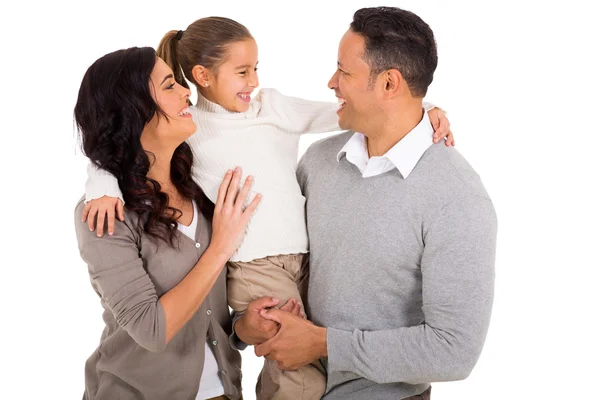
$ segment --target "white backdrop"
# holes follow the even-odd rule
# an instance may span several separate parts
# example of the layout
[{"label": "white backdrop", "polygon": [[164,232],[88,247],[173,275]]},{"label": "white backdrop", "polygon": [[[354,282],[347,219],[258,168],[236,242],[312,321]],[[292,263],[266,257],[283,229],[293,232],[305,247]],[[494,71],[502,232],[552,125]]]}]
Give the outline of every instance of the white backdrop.
[{"label": "white backdrop", "polygon": [[[2,318],[0,333],[2,373],[0,399],[63,399],[82,398],[84,362],[97,345],[103,325],[100,306],[77,250],[73,225],[73,209],[84,188],[86,159],[78,152],[71,114],[85,68],[104,53],[131,46],[156,46],[165,31],[184,28],[197,18],[213,15],[228,16],[246,25],[258,41],[261,87],[275,87],[285,94],[317,100],[336,100],[326,84],[335,69],[338,42],[357,8],[386,4],[406,8],[419,14],[435,31],[439,49],[439,66],[427,98],[448,111],[459,149],[479,172],[495,204],[499,220],[496,293],[492,322],[484,351],[473,373],[466,381],[434,384],[435,399],[477,399],[594,397],[600,353],[598,344],[599,232],[598,91],[600,66],[596,60],[600,30],[593,1],[471,1],[266,1],[172,2],[132,1],[30,2],[3,5],[0,20],[2,51],[0,95],[1,117],[0,200],[4,218],[0,244]],[[254,399],[253,389],[260,362],[249,349],[243,353],[244,398]],[[321,136],[303,137],[300,152]]]}]

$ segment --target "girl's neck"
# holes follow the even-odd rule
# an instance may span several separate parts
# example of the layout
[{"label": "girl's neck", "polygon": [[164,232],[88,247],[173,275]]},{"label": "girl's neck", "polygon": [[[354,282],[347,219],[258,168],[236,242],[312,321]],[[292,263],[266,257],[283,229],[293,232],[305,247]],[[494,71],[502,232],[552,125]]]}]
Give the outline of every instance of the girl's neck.
[{"label": "girl's neck", "polygon": [[242,116],[244,114],[236,111],[231,111],[227,109],[219,104],[211,100],[210,94],[202,90],[198,90],[198,98],[196,108],[201,111],[213,113],[217,114],[230,115],[238,115]]}]

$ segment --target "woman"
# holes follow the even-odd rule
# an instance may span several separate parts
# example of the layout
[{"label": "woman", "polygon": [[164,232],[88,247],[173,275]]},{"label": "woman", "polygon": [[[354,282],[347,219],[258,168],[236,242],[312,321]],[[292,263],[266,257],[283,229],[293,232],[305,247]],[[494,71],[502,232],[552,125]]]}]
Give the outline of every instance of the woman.
[{"label": "woman", "polygon": [[197,130],[188,111],[189,90],[176,83],[171,70],[156,54],[152,47],[123,49],[106,55],[90,66],[83,79],[75,108],[75,120],[80,131],[84,151],[94,164],[116,176],[126,202],[124,221],[116,223],[112,236],[99,237],[80,220],[85,201],[80,201],[75,210],[76,230],[80,252],[88,267],[92,285],[101,299],[105,327],[98,348],[87,361],[85,371],[85,399],[202,399],[223,395],[233,400],[241,397],[239,353],[230,347],[231,322],[227,305],[225,264],[239,246],[248,223],[260,200],[257,194],[245,210],[243,204],[249,192],[252,178],[248,177],[238,194],[242,170],[228,171],[220,187],[217,201],[214,207],[191,177],[192,153],[185,140]]}]

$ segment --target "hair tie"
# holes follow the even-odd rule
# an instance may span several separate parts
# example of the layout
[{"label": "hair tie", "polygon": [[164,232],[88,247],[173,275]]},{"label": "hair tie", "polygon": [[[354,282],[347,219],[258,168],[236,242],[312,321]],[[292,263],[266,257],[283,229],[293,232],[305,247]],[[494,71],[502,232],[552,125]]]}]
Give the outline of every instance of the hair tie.
[{"label": "hair tie", "polygon": [[183,32],[182,30],[179,30],[176,35],[176,40],[180,40],[182,38]]}]

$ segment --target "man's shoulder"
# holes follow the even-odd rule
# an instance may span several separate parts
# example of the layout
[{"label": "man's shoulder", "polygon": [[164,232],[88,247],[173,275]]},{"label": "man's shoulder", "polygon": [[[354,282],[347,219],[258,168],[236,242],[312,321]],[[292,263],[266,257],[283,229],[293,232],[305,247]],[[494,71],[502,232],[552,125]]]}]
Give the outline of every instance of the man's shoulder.
[{"label": "man's shoulder", "polygon": [[479,174],[461,153],[453,146],[448,147],[442,142],[431,146],[425,153],[419,163],[421,170],[431,179],[430,183],[434,186],[442,193],[446,193],[452,197],[473,196],[489,197]]},{"label": "man's shoulder", "polygon": [[310,145],[305,154],[309,157],[313,158],[326,157],[332,154],[334,155],[334,160],[337,154],[348,141],[352,136],[355,133],[351,131],[343,131],[345,132],[338,133],[319,140]]}]

